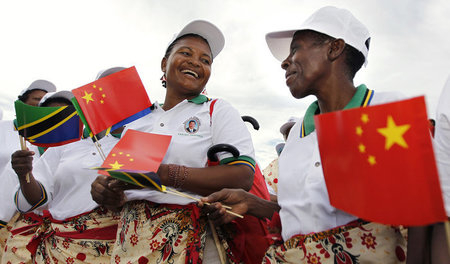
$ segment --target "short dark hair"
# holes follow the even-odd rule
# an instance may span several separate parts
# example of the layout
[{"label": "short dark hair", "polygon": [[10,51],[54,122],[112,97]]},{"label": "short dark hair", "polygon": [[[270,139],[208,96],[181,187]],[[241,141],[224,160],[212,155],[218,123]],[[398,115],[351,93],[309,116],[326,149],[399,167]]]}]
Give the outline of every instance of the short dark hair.
[{"label": "short dark hair", "polygon": [[191,34],[186,34],[181,36],[177,38],[167,47],[164,57],[167,58],[169,57],[171,53],[173,48],[178,41],[184,38],[189,37],[194,37],[199,38],[205,41],[208,45],[209,47],[209,44],[207,40],[201,36],[197,34],[189,33]]},{"label": "short dark hair", "polygon": [[[364,55],[359,51],[355,48],[346,43],[343,53],[345,56],[345,63],[347,66],[347,72],[346,70],[347,76],[351,79],[353,79],[355,75],[363,65],[365,61]],[[299,32],[303,35],[310,37],[314,40],[316,45],[320,45],[327,41],[333,41],[337,39],[319,32],[311,30],[303,30],[301,31],[297,31],[295,34]]]},{"label": "short dark hair", "polygon": [[18,99],[23,102],[25,103],[27,100],[30,94],[35,91],[38,90],[42,91],[47,92],[47,91],[40,89],[34,89],[26,91],[24,94],[18,96]]}]

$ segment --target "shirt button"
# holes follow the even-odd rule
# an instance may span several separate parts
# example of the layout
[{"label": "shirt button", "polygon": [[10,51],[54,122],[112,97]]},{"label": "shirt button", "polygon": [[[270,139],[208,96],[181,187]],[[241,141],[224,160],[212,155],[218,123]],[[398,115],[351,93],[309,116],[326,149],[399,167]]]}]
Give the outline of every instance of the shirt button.
[{"label": "shirt button", "polygon": [[160,123],[160,126],[163,127],[164,127],[164,123]]},{"label": "shirt button", "polygon": [[94,153],[93,151],[92,155],[96,155],[95,151]]},{"label": "shirt button", "polygon": [[319,167],[321,165],[320,162],[315,162],[315,167]]}]

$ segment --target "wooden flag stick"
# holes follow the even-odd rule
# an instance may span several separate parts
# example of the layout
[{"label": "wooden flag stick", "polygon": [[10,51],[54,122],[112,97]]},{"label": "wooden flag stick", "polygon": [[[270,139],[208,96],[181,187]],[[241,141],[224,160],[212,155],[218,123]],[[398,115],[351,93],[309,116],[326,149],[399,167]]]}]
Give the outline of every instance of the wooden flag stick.
[{"label": "wooden flag stick", "polygon": [[226,263],[226,259],[223,253],[222,249],[223,247],[218,237],[217,232],[214,225],[212,221],[208,219],[208,220],[213,237],[218,253],[221,264],[225,264]]},{"label": "wooden flag stick", "polygon": [[[182,192],[180,192],[174,189],[165,187],[167,188],[165,192],[172,194],[190,199],[197,201],[201,201],[201,200],[197,198]],[[221,206],[228,210],[226,210],[226,212],[237,217],[242,218],[243,218],[243,216],[234,212],[230,211],[232,208],[228,206],[224,205]],[[206,202],[204,203],[207,205],[211,205],[210,203]]]},{"label": "wooden flag stick", "polygon": [[450,255],[450,221],[448,220],[444,222],[444,223],[446,234],[447,243],[449,255]]},{"label": "wooden flag stick", "polygon": [[101,147],[101,145],[102,144],[98,143],[98,139],[97,139],[96,135],[94,135],[94,139],[95,139],[94,145],[96,146],[97,150],[98,151],[100,155],[104,162],[106,159],[106,157]]},{"label": "wooden flag stick", "polygon": [[[19,134],[19,139],[21,147],[21,150],[27,150],[26,141],[24,137],[20,135]],[[29,183],[30,183],[30,173],[27,173],[26,176],[26,182]]]}]

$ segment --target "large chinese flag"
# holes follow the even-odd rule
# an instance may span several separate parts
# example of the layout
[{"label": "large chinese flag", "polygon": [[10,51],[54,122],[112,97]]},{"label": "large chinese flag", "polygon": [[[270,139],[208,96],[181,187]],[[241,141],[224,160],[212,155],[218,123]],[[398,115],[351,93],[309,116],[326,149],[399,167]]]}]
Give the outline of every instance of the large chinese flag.
[{"label": "large chinese flag", "polygon": [[[157,172],[158,169],[167,151],[171,140],[171,136],[149,133],[129,129],[111,151],[101,166],[102,171],[98,173],[105,174],[105,169],[110,169],[114,171],[120,170],[125,171],[123,170],[146,172]],[[136,182],[140,182],[140,180],[136,178]],[[114,177],[116,175],[109,174]],[[122,178],[118,177],[117,178],[122,180]],[[130,173],[131,177],[134,175]]]},{"label": "large chinese flag", "polygon": [[374,106],[334,112],[315,116],[315,122],[324,174],[331,204],[337,208],[364,219],[386,224],[411,226],[428,224],[446,220],[433,149],[429,129],[424,96],[397,102]]},{"label": "large chinese flag", "polygon": [[94,135],[104,130],[117,128],[135,120],[149,113],[151,104],[147,94],[138,74],[134,66],[100,79],[76,89],[71,90],[75,97],[73,100],[75,107],[79,110],[79,114],[86,126]]}]

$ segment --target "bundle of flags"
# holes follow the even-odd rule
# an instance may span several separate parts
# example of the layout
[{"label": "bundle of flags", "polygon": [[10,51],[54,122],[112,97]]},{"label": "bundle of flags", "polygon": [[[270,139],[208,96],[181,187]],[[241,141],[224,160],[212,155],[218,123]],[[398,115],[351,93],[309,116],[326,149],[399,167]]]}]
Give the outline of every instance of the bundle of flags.
[{"label": "bundle of flags", "polygon": [[385,224],[415,226],[447,221],[446,218],[429,128],[424,96],[392,103],[323,114],[315,116],[315,123],[323,169],[331,205],[337,208],[364,219]]},{"label": "bundle of flags", "polygon": [[73,105],[58,107],[39,107],[28,105],[19,100],[15,101],[16,119],[17,122],[16,127],[20,135],[34,145],[42,147],[49,147],[62,145],[79,140],[81,137],[83,126],[77,113]]},{"label": "bundle of flags", "polygon": [[108,174],[113,177],[123,181],[143,187],[155,188],[160,191],[164,191],[167,189],[161,183],[160,179],[156,173],[166,153],[170,143],[171,136],[148,133],[129,129],[111,151],[101,166],[91,169],[98,169],[100,174]]},{"label": "bundle of flags", "polygon": [[131,67],[97,80],[71,91],[75,96],[72,101],[77,110],[79,115],[91,137],[105,130],[106,136],[110,132],[151,112],[151,103],[135,67]]}]

